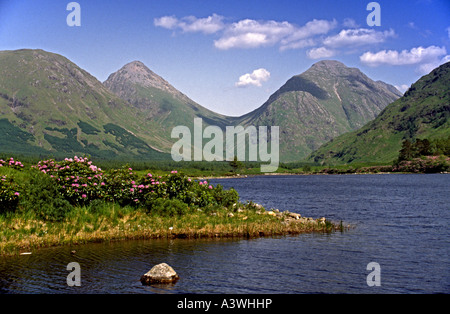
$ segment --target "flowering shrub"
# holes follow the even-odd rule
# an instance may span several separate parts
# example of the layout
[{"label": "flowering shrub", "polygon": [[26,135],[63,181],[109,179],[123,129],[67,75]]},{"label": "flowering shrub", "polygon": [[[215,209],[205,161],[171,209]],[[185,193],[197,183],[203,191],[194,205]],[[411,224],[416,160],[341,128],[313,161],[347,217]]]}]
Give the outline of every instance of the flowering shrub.
[{"label": "flowering shrub", "polygon": [[57,162],[53,159],[41,161],[35,166],[31,166],[48,175],[55,180],[61,194],[72,203],[77,204],[83,204],[95,199],[106,197],[107,192],[105,188],[104,175],[101,169],[92,164],[92,161],[85,157],[78,158],[76,155],[74,158],[67,158],[60,162]]},{"label": "flowering shrub", "polygon": [[[157,207],[159,212],[163,208],[167,208],[171,203],[176,204],[179,209],[177,213],[185,212],[185,207],[178,204],[180,202],[187,206],[200,207],[211,205],[229,206],[237,202],[239,197],[235,190],[226,191],[220,186],[214,187],[206,181],[196,181],[174,170],[169,174],[161,176],[155,176],[150,173],[140,177],[128,166],[112,170],[106,173],[94,165],[88,158],[75,156],[58,162],[52,159],[42,161],[32,167],[51,177],[55,182],[60,195],[72,203],[83,205],[97,199],[118,203],[122,205],[134,205],[138,207],[145,207],[150,210]],[[161,203],[160,199],[175,200],[179,202],[165,202]]]},{"label": "flowering shrub", "polygon": [[25,167],[24,166],[20,161],[15,161],[14,158],[11,157],[9,160],[5,161],[2,159],[0,159],[0,167],[9,167],[17,170],[21,170]]},{"label": "flowering shrub", "polygon": [[113,202],[116,201],[120,203],[118,204],[124,205],[132,203],[134,200],[138,199],[137,185],[136,184],[137,176],[129,166],[124,166],[124,167],[110,171],[106,176],[105,174],[105,180],[100,183],[100,188],[102,188],[105,192],[104,196],[106,200]]},{"label": "flowering shrub", "polygon": [[411,160],[406,161],[402,161],[393,167],[393,171],[403,172],[424,173],[434,173],[448,171],[450,170],[450,158],[442,156],[429,156],[422,158],[415,158]]},{"label": "flowering shrub", "polygon": [[14,182],[13,178],[5,175],[6,176],[0,176],[0,213],[7,211],[11,211],[15,210],[18,204],[20,194],[18,191],[18,185]]}]

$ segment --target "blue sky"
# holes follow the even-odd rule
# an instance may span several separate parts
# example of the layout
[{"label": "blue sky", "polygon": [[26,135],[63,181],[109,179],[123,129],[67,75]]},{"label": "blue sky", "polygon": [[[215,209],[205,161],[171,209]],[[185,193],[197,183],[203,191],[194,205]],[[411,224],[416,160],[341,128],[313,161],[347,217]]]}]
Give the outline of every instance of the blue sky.
[{"label": "blue sky", "polygon": [[290,78],[305,71],[315,62],[326,59],[338,60],[351,67],[358,67],[372,79],[381,80],[404,89],[437,66],[450,60],[450,0],[414,0],[376,1],[381,7],[381,26],[368,26],[367,21],[369,0],[316,0],[312,1],[294,0],[146,0],[116,0],[112,1],[78,0],[81,10],[81,26],[68,27],[66,19],[70,12],[65,9],[70,0],[0,0],[0,51],[27,48],[38,48],[63,55],[102,81],[127,63],[136,60],[142,61],[152,70],[202,106],[223,114],[237,116],[251,111],[262,105],[270,96]]}]

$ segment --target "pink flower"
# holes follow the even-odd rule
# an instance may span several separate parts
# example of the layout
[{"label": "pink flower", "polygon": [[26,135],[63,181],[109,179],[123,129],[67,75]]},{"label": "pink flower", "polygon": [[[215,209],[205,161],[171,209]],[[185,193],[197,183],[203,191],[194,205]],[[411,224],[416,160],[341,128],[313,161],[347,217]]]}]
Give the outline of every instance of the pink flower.
[{"label": "pink flower", "polygon": [[134,188],[130,188],[130,192],[134,193],[132,192],[134,192]]},{"label": "pink flower", "polygon": [[175,170],[170,172],[173,174],[176,174],[178,172]]},{"label": "pink flower", "polygon": [[101,182],[101,186],[104,186],[106,184],[103,182]]},{"label": "pink flower", "polygon": [[209,189],[213,189],[214,188],[210,185],[209,184]]},{"label": "pink flower", "polygon": [[15,196],[19,196],[21,194],[19,192],[15,192],[14,194]]},{"label": "pink flower", "polygon": [[86,194],[82,194],[82,198],[87,198],[87,195]]}]

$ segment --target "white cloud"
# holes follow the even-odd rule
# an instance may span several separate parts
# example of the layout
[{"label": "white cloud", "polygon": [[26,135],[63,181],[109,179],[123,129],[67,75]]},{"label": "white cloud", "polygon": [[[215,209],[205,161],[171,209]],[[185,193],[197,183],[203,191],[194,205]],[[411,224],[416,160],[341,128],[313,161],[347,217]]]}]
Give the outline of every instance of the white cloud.
[{"label": "white cloud", "polygon": [[302,48],[315,45],[315,41],[311,37],[321,34],[326,34],[337,25],[337,21],[318,20],[314,19],[301,27],[296,26],[288,22],[266,21],[258,21],[249,19],[245,19],[230,25],[221,38],[215,41],[215,47],[224,50],[234,48],[254,48],[264,46],[270,46],[280,43],[280,50]]},{"label": "white cloud", "polygon": [[414,22],[409,22],[407,25],[408,27],[414,30],[417,30],[418,29]]},{"label": "white cloud", "polygon": [[223,17],[215,14],[206,18],[202,18],[198,19],[198,18],[192,16],[184,18],[182,22],[180,23],[180,27],[186,32],[202,32],[207,34],[211,34],[216,32],[224,28]]},{"label": "white cloud", "polygon": [[394,37],[396,33],[392,29],[383,32],[370,29],[358,28],[360,29],[350,29],[342,30],[339,34],[325,38],[323,44],[327,46],[337,48],[337,47],[352,46],[359,46],[363,45],[380,43],[385,41],[389,37]]},{"label": "white cloud", "polygon": [[280,50],[304,48],[305,47],[313,46],[317,43],[312,37],[325,34],[337,26],[337,21],[319,20],[315,19],[306,23],[304,26],[298,26],[285,21],[281,22],[270,20],[261,20],[245,19],[232,23],[225,23],[223,16],[214,14],[206,18],[199,18],[192,16],[184,17],[180,19],[174,16],[165,16],[153,19],[155,26],[173,30],[180,29],[183,33],[192,32],[200,32],[207,34],[220,33],[220,37],[214,41],[214,46],[219,49],[223,50],[232,49],[245,49],[271,46],[279,44]]},{"label": "white cloud", "polygon": [[314,48],[307,51],[307,56],[311,59],[329,58],[335,55],[335,52],[325,47],[320,47],[318,48]]},{"label": "white cloud", "polygon": [[358,28],[360,27],[356,22],[354,19],[349,18],[345,18],[342,25],[346,28]]},{"label": "white cloud", "polygon": [[265,21],[258,21],[249,19],[245,19],[235,23],[233,23],[227,27],[222,37],[214,42],[215,47],[219,49],[225,50],[233,48],[254,48],[264,46],[274,45],[283,38],[292,33],[296,29],[293,25],[287,22]]},{"label": "white cloud", "polygon": [[317,45],[317,40],[313,38],[305,38],[307,39],[303,39],[284,44],[280,47],[280,51],[284,51],[290,49],[299,49],[307,47],[309,47]]},{"label": "white cloud", "polygon": [[154,25],[160,27],[171,29],[175,29],[179,28],[184,32],[201,32],[206,34],[210,34],[215,33],[223,29],[226,26],[223,22],[223,17],[214,13],[213,15],[206,18],[199,18],[192,16],[185,17],[181,19],[179,19],[173,16],[166,16],[159,18],[154,18]]},{"label": "white cloud", "polygon": [[305,24],[305,26],[295,28],[295,30],[285,38],[281,40],[281,45],[280,50],[295,49],[302,48],[315,45],[316,41],[311,38],[313,36],[326,34],[337,26],[337,21],[335,20],[330,21],[326,20],[319,20],[315,19]]},{"label": "white cloud", "polygon": [[267,81],[270,77],[270,72],[263,68],[259,68],[261,69],[254,70],[251,74],[249,73],[240,76],[239,81],[235,83],[235,86],[240,87],[245,87],[251,85],[261,87],[263,82]]},{"label": "white cloud", "polygon": [[428,61],[432,61],[441,56],[447,54],[445,47],[441,47],[431,46],[426,48],[419,46],[421,47],[413,48],[410,50],[404,50],[400,52],[393,50],[383,50],[376,53],[367,52],[363,54],[360,58],[361,62],[368,65],[375,66],[382,64],[397,65],[407,65],[423,63],[427,63]]},{"label": "white cloud", "polygon": [[409,50],[404,50],[400,52],[393,50],[383,50],[376,53],[367,52],[360,56],[360,61],[365,64],[371,66],[378,66],[383,64],[400,66],[405,65],[417,65],[416,71],[421,74],[427,74],[435,68],[446,62],[450,61],[450,55],[448,55],[445,47],[432,46],[425,48],[420,46]]},{"label": "white cloud", "polygon": [[154,25],[160,27],[162,27],[168,29],[172,29],[176,28],[179,22],[177,18],[173,16],[165,16],[163,17],[154,19]]},{"label": "white cloud", "polygon": [[417,68],[417,72],[421,74],[427,74],[429,73],[436,68],[445,63],[450,62],[450,55],[447,55],[442,58],[434,60],[434,61],[422,64]]},{"label": "white cloud", "polygon": [[409,85],[403,84],[401,85],[395,85],[395,89],[396,87],[398,91],[399,90],[402,93],[404,94],[410,87]]}]

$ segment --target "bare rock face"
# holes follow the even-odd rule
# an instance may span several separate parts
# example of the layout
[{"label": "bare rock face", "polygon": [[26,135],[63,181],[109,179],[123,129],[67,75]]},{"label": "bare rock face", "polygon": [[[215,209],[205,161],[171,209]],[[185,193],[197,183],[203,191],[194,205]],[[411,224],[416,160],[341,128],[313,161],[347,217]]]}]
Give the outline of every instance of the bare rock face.
[{"label": "bare rock face", "polygon": [[140,280],[142,284],[146,285],[155,284],[166,284],[175,283],[179,279],[178,275],[172,267],[165,263],[160,264],[156,265],[148,272],[142,276]]}]

